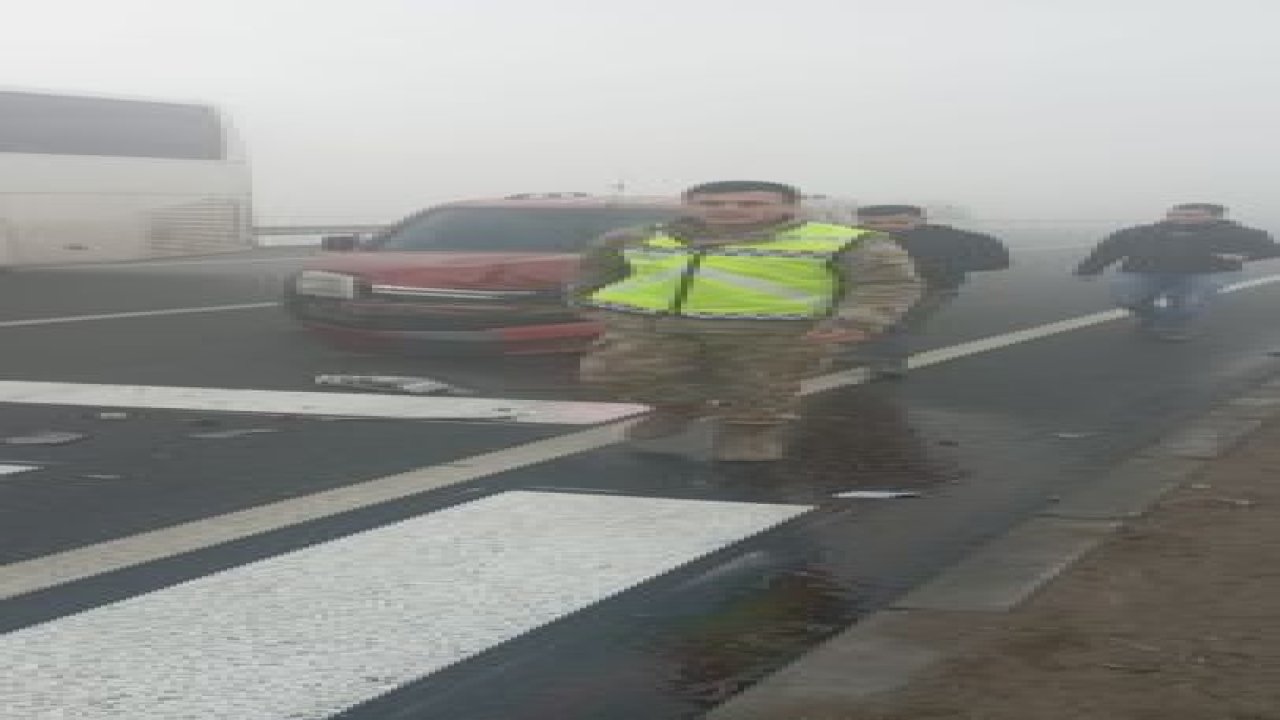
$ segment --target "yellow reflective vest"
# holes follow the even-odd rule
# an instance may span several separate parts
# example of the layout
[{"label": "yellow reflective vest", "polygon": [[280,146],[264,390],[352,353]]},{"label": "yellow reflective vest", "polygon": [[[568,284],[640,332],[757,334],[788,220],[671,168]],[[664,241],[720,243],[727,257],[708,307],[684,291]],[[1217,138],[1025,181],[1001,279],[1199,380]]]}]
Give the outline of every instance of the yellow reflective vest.
[{"label": "yellow reflective vest", "polygon": [[748,243],[694,246],[660,232],[637,246],[622,251],[630,271],[627,277],[592,292],[583,302],[587,305],[620,312],[716,319],[812,320],[830,314],[842,282],[833,267],[835,257],[870,232],[849,227],[819,223],[807,223],[778,233],[773,239]]}]

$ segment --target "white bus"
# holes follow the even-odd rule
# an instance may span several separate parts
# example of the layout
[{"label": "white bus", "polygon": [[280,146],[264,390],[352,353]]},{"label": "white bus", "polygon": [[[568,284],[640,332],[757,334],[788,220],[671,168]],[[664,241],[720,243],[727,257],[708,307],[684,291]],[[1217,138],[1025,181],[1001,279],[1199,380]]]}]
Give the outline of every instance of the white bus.
[{"label": "white bus", "polygon": [[31,91],[0,90],[0,267],[130,260],[164,256],[207,254],[246,249],[252,246],[251,181],[243,145],[221,111],[208,105]]}]

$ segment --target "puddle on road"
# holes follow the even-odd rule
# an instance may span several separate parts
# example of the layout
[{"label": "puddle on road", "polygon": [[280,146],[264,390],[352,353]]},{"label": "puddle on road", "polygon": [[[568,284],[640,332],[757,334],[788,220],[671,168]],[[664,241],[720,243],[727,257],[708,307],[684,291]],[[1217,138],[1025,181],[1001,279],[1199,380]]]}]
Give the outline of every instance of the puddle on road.
[{"label": "puddle on road", "polygon": [[896,388],[862,387],[809,399],[788,459],[778,463],[713,463],[681,453],[641,453],[612,448],[568,460],[535,479],[547,490],[612,493],[817,506],[814,511],[700,568],[696,577],[668,581],[621,600],[622,606],[584,621],[591,631],[558,638],[562,651],[538,657],[549,666],[505,678],[510,698],[504,702],[467,693],[467,701],[436,709],[444,716],[478,701],[494,717],[528,720],[574,717],[626,720],[697,717],[845,629],[906,588],[893,584],[929,571],[942,554],[911,563],[890,581],[882,580],[883,568],[867,558],[886,549],[867,546],[868,527],[875,543],[891,547],[915,526],[894,519],[893,508],[920,507],[918,499],[841,499],[835,495],[860,489],[895,489],[927,495],[968,476],[974,435],[951,433],[957,418],[936,419],[908,409]]},{"label": "puddle on road", "polygon": [[894,389],[871,386],[848,392],[832,393],[809,400],[788,459],[776,469],[798,480],[836,492],[866,487],[889,489],[916,490],[959,479],[967,474],[953,449],[959,444],[954,437],[925,427],[911,416]]},{"label": "puddle on road", "polygon": [[714,707],[856,621],[865,612],[857,588],[849,587],[817,565],[801,565],[771,579],[763,586],[728,600],[712,614],[688,618],[646,649],[662,662],[664,691],[704,710]]},{"label": "puddle on road", "polygon": [[949,485],[1000,494],[1023,482],[1030,468],[1053,467],[1057,459],[1025,443],[1033,429],[1012,427],[1000,418],[909,406],[898,386],[863,386],[810,398],[787,460],[777,463],[713,463],[677,456],[603,453],[580,474],[582,490],[817,505],[817,510],[756,544],[753,551],[764,559],[731,558],[705,573],[703,584],[650,599],[642,626],[619,630],[610,653],[575,657],[554,676],[538,674],[539,690],[525,697],[518,711],[504,706],[505,716],[520,720],[554,718],[552,698],[573,698],[577,716],[630,720],[697,717],[849,627],[937,569],[1002,522],[996,514],[975,522],[934,514],[926,500],[840,498],[836,495],[861,489],[900,490],[928,497],[950,493]]},{"label": "puddle on road", "polygon": [[[629,453],[633,458],[626,472],[614,475],[609,486],[641,494],[687,494],[699,491],[717,499],[807,504],[829,502],[841,494],[861,490],[894,491],[926,495],[931,488],[962,479],[970,474],[962,459],[970,439],[948,432],[955,422],[921,424],[892,391],[862,388],[809,401],[804,417],[796,426],[787,458],[777,463],[717,463],[705,461],[705,453],[642,454]],[[702,441],[710,443],[710,431]]]}]

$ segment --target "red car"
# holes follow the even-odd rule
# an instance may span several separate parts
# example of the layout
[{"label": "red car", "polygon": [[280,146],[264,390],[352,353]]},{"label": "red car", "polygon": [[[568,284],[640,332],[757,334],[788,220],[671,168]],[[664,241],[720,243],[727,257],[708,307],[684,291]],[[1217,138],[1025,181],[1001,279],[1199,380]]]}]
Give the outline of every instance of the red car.
[{"label": "red car", "polygon": [[581,251],[591,240],[612,229],[668,221],[677,215],[677,202],[668,198],[614,198],[573,193],[517,196],[443,204],[413,215],[361,243],[354,235],[324,238],[324,251],[289,281],[285,298],[286,308],[297,321],[331,344],[350,349],[396,352],[457,352],[544,353],[581,351],[600,330],[596,323],[584,321],[565,305],[564,291]]}]

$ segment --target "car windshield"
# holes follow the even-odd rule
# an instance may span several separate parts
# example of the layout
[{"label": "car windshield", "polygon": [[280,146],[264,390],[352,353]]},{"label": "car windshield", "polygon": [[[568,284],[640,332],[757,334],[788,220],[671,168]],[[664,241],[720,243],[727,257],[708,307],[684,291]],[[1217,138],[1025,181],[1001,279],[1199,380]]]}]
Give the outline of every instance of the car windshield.
[{"label": "car windshield", "polygon": [[609,231],[622,227],[668,221],[675,217],[675,210],[661,207],[552,208],[443,208],[414,217],[371,242],[371,249],[386,251],[426,251],[533,252],[567,253],[580,251],[593,239]]}]

